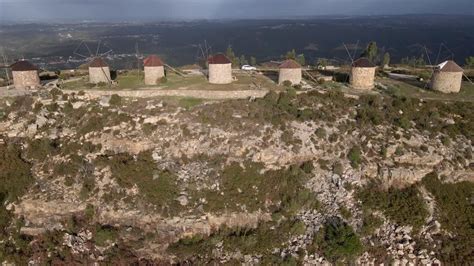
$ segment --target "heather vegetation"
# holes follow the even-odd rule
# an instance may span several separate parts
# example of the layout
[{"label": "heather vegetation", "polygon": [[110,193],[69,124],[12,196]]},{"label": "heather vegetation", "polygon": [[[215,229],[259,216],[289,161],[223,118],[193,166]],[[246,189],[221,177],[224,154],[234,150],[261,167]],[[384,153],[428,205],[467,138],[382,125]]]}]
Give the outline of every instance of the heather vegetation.
[{"label": "heather vegetation", "polygon": [[31,185],[34,180],[30,172],[31,165],[24,160],[21,156],[21,151],[17,144],[0,144],[0,220],[0,239],[4,237],[11,218],[10,215],[10,211],[7,210],[5,205],[15,201],[24,194]]},{"label": "heather vegetation", "polygon": [[[372,182],[365,187],[358,190],[356,194],[357,198],[362,202],[361,207],[365,210],[367,214],[374,210],[380,210],[390,219],[400,225],[412,225],[415,230],[419,230],[424,223],[428,215],[428,211],[425,202],[421,196],[417,186],[415,185],[400,189],[395,188],[383,189],[380,184]],[[371,222],[367,221],[368,224],[376,222]]]},{"label": "heather vegetation", "polygon": [[361,254],[364,249],[358,235],[354,231],[352,227],[348,225],[339,218],[338,217],[334,217],[328,219],[315,237],[313,245],[322,253],[323,253],[328,260],[334,263],[339,262],[343,262],[347,263],[354,260],[355,257]]},{"label": "heather vegetation", "polygon": [[[169,251],[177,256],[184,261],[200,264],[216,262],[213,250],[217,244],[222,247],[222,253],[230,253],[241,252],[245,254],[258,254],[262,256],[261,264],[296,264],[298,260],[290,256],[286,256],[282,257],[274,253],[274,249],[280,247],[294,236],[304,233],[305,229],[305,225],[299,221],[292,219],[282,219],[278,220],[259,224],[256,228],[230,228],[224,227],[214,232],[209,236],[196,236],[184,238],[173,244],[169,247]],[[230,262],[237,263],[238,259]]]},{"label": "heather vegetation", "polygon": [[474,255],[472,251],[474,244],[474,207],[473,203],[474,195],[474,183],[466,181],[457,183],[444,183],[433,173],[426,176],[421,182],[434,197],[437,203],[436,216],[439,220],[442,226],[447,231],[440,236],[442,241],[437,248],[437,252],[441,255],[442,260],[451,262],[454,264],[462,264],[465,262],[474,260]]}]

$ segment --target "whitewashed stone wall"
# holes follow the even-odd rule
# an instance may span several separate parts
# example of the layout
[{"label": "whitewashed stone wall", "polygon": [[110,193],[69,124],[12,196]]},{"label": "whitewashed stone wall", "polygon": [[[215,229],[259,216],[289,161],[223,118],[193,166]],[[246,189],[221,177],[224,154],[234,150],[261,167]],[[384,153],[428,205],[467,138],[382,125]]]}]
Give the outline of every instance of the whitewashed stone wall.
[{"label": "whitewashed stone wall", "polygon": [[350,79],[350,83],[353,88],[357,89],[361,89],[370,90],[374,88],[375,84],[375,74],[376,68],[369,68],[353,67],[351,70]]},{"label": "whitewashed stone wall", "polygon": [[461,87],[463,73],[461,72],[442,72],[436,71],[433,75],[431,81],[430,87],[434,90],[439,91],[445,93],[457,93],[460,91]]},{"label": "whitewashed stone wall", "polygon": [[232,83],[232,68],[231,63],[227,64],[209,64],[209,83],[214,84],[228,84]]},{"label": "whitewashed stone wall", "polygon": [[15,88],[21,89],[28,88],[32,88],[40,85],[40,80],[38,75],[38,71],[34,70],[30,70],[32,71],[13,71],[12,73],[13,77],[13,81]]},{"label": "whitewashed stone wall", "polygon": [[[146,89],[141,89],[139,90],[85,90],[84,93],[91,99],[99,98],[103,96],[108,96],[116,94],[122,97],[141,98],[164,97],[189,97],[196,98],[214,100],[235,99],[262,98],[270,91],[266,90],[238,90],[234,91],[230,90],[174,90],[152,89],[154,90]],[[77,90],[64,90],[65,93],[77,93]]]},{"label": "whitewashed stone wall", "polygon": [[163,66],[147,67],[145,65],[144,69],[144,73],[145,77],[144,79],[145,85],[157,85],[160,79],[165,76],[164,68]]},{"label": "whitewashed stone wall", "polygon": [[297,69],[281,68],[279,72],[279,83],[280,85],[286,81],[289,81],[294,85],[300,84],[302,79],[302,70],[298,68]]},{"label": "whitewashed stone wall", "polygon": [[90,83],[96,84],[102,82],[108,83],[111,82],[110,68],[108,67],[89,67],[89,77]]}]

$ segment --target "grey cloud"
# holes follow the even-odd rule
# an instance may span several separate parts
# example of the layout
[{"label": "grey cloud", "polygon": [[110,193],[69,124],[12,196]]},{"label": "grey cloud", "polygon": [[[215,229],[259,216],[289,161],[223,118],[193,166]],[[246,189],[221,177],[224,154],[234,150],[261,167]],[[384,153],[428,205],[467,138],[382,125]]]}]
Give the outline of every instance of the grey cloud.
[{"label": "grey cloud", "polygon": [[81,19],[114,20],[152,19],[159,20],[165,19],[236,18],[263,18],[286,17],[331,15],[333,14],[358,15],[397,14],[413,13],[474,14],[474,0],[468,0],[337,0],[0,0],[0,20],[16,20]]}]

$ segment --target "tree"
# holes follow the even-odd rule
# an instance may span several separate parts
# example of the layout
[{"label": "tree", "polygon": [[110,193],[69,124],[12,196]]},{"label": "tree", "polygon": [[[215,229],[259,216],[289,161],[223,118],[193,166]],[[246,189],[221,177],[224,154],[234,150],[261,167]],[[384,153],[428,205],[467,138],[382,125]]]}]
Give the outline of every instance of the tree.
[{"label": "tree", "polygon": [[226,55],[232,63],[233,68],[234,67],[238,67],[240,65],[240,61],[238,57],[237,58],[233,50],[231,45],[227,46]]},{"label": "tree", "polygon": [[257,65],[257,61],[255,57],[250,57],[250,63],[252,66],[256,66]]},{"label": "tree", "polygon": [[464,65],[468,68],[474,68],[474,56],[469,56],[469,57],[465,59],[466,64]]},{"label": "tree", "polygon": [[304,66],[306,62],[305,63],[305,58],[304,54],[300,54],[296,57],[296,61],[301,65]]},{"label": "tree", "polygon": [[227,48],[226,52],[226,56],[231,60],[235,57],[235,54],[233,50],[231,45],[230,44]]},{"label": "tree", "polygon": [[378,48],[376,42],[373,41],[369,43],[366,49],[362,54],[361,56],[366,57],[373,63],[376,58],[378,53]]},{"label": "tree", "polygon": [[247,59],[246,59],[245,55],[241,55],[240,58],[240,64],[243,65],[247,65],[249,64]]},{"label": "tree", "polygon": [[319,58],[316,63],[317,67],[320,68],[325,68],[328,64],[328,60],[324,58]]},{"label": "tree", "polygon": [[390,59],[390,54],[387,52],[386,52],[383,57],[383,62],[382,67],[388,66],[390,63],[391,57]]},{"label": "tree", "polygon": [[287,52],[285,56],[286,59],[294,59],[292,60],[296,59],[296,53],[295,49],[291,49],[293,50]]}]

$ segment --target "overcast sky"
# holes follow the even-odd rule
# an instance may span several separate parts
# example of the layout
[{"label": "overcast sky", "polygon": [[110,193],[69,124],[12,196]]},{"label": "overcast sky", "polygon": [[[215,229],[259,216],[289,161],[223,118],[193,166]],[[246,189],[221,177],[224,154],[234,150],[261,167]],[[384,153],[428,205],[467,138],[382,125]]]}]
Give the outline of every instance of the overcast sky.
[{"label": "overcast sky", "polygon": [[141,19],[152,20],[181,19],[211,19],[234,18],[267,18],[290,17],[312,16],[340,14],[345,15],[376,15],[422,13],[455,14],[463,14],[474,15],[474,0],[0,0],[0,20],[4,21],[9,20],[17,21],[32,20],[61,20],[65,19],[82,20],[137,20]]}]

